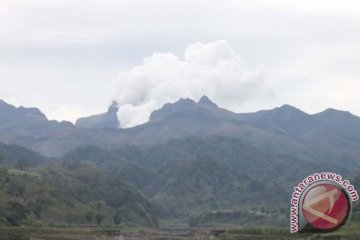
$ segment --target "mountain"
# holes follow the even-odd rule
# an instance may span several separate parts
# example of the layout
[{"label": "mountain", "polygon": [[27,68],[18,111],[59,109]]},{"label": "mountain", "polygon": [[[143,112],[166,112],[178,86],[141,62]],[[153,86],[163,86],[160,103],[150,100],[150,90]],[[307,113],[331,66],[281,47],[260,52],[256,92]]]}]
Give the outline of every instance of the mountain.
[{"label": "mountain", "polygon": [[200,104],[214,107],[218,107],[215,103],[210,100],[206,95],[203,95],[199,100],[198,104],[199,103]]},{"label": "mountain", "polygon": [[168,103],[164,105],[161,109],[153,111],[150,116],[149,121],[163,120],[164,119],[170,116],[175,113],[186,110],[194,106],[195,104],[196,103],[192,100],[187,98],[188,99],[182,99],[181,97],[181,99],[174,103]]},{"label": "mountain", "polygon": [[284,105],[284,106],[270,110],[261,111],[254,113],[244,114],[240,114],[241,117],[250,124],[254,124],[257,126],[267,126],[270,131],[277,130],[282,133],[301,140],[333,148],[347,149],[348,150],[358,146],[360,142],[360,118],[354,115],[349,112],[332,109],[328,109],[319,113],[311,115],[289,105]]},{"label": "mountain", "polygon": [[91,116],[82,118],[79,118],[76,122],[76,126],[81,128],[98,129],[115,129],[119,128],[120,124],[117,115],[118,110],[118,106],[117,102],[114,101],[108,109],[106,113]]},{"label": "mountain", "polygon": [[[6,103],[4,101],[0,101],[0,141],[9,144],[21,145],[22,146],[33,150],[47,156],[60,156],[77,147],[88,144],[103,146],[110,145],[112,141],[106,137],[110,134],[106,130],[102,131],[97,129],[86,129],[74,126],[72,123],[63,121],[64,122],[52,121],[48,120],[45,116],[39,109],[35,108],[16,107]],[[113,112],[112,108],[110,106],[110,112]]]},{"label": "mountain", "polygon": [[324,111],[314,115],[313,116],[317,121],[322,123],[315,130],[314,128],[312,133],[308,135],[306,139],[310,141],[314,141],[318,140],[330,145],[336,145],[340,148],[347,148],[352,146],[359,147],[360,141],[360,118],[354,115],[349,112],[332,109],[328,109]]},{"label": "mountain", "polygon": [[[360,164],[358,160],[360,156],[360,121],[358,117],[346,112],[330,109],[320,113],[311,115],[289,105],[285,105],[271,110],[265,110],[253,113],[235,113],[217,106],[208,97],[204,96],[197,102],[190,99],[182,99],[173,103],[168,103],[152,113],[148,122],[131,128],[117,129],[116,104],[111,105],[106,113],[79,120],[76,126],[65,122],[48,121],[40,111],[32,108],[17,108],[3,102],[0,105],[0,140],[6,143],[24,146],[48,156],[55,156],[59,157],[76,148],[87,145],[97,146],[101,148],[116,148],[122,145],[151,145],[162,144],[172,140],[193,137],[207,138],[213,136],[224,136],[238,139],[258,149],[266,150],[272,154],[285,155],[312,162],[325,162],[337,164],[341,163],[354,169],[360,169]],[[83,127],[78,127],[83,123]]]},{"label": "mountain", "polygon": [[237,114],[222,108],[218,107],[205,96],[204,96],[197,103],[190,99],[181,99],[174,103],[165,104],[163,107],[155,111],[151,114],[149,122],[124,131],[129,143],[138,144],[144,144],[164,142],[173,139],[194,136],[203,137],[213,135],[220,135],[239,136],[249,131],[254,132],[263,131],[260,129],[256,129],[242,121]]},{"label": "mountain", "polygon": [[198,102],[199,103],[197,103],[191,99],[187,98],[188,99],[181,99],[174,103],[168,103],[164,105],[161,109],[153,111],[150,117],[149,121],[163,120],[173,115],[174,114],[185,111],[185,112],[192,108],[202,106],[213,107],[217,108],[217,105],[210,100],[207,96],[202,96]]},{"label": "mountain", "polygon": [[[289,197],[294,186],[306,176],[318,171],[338,172],[348,179],[358,174],[360,168],[359,153],[360,119],[350,113],[332,109],[316,114],[308,114],[290,105],[252,113],[235,113],[217,106],[205,95],[198,101],[184,99],[167,104],[152,113],[148,122],[132,128],[119,129],[99,126],[110,116],[116,117],[117,106],[111,106],[106,113],[85,119],[89,127],[80,127],[69,123],[50,121],[40,111],[33,108],[17,108],[3,102],[0,103],[0,140],[8,144],[0,145],[0,153],[4,152],[7,171],[20,177],[38,176],[45,181],[29,180],[30,186],[39,185],[49,198],[40,200],[54,202],[52,189],[60,189],[55,197],[60,200],[54,205],[46,205],[45,216],[33,219],[33,201],[20,204],[22,200],[4,206],[22,206],[28,219],[53,222],[52,215],[68,223],[85,223],[88,215],[91,223],[104,216],[104,224],[117,224],[123,215],[127,216],[124,225],[155,224],[154,215],[161,218],[185,218],[198,214],[205,223],[203,216],[221,215],[234,220],[236,216],[245,221],[250,217],[257,219],[259,207],[271,208],[275,206],[287,207]],[[14,178],[14,192],[9,195],[7,185],[2,186],[0,196],[4,195],[7,202],[17,196],[24,199],[32,198],[29,194],[19,195],[17,181],[26,186],[25,179]],[[9,143],[21,145],[49,156],[57,156],[57,159],[49,159],[17,146],[8,146]],[[22,167],[17,164],[23,155],[29,156],[29,166]],[[11,224],[8,219],[0,216],[0,222]],[[279,222],[284,222],[284,215],[279,216]],[[238,211],[234,215],[228,211]]]},{"label": "mountain", "polygon": [[7,103],[0,99],[0,134],[9,136],[10,140],[13,136],[20,135],[24,137],[30,136],[37,137],[41,137],[50,133],[57,133],[65,130],[72,127],[72,124],[68,122],[49,121],[43,113],[39,109],[35,108],[15,107]]},{"label": "mountain", "polygon": [[299,134],[313,128],[317,126],[318,123],[314,117],[292,106],[288,105],[283,105],[283,106],[270,110],[265,110],[254,113],[248,114],[238,114],[251,123],[255,122],[268,127],[290,135]]}]

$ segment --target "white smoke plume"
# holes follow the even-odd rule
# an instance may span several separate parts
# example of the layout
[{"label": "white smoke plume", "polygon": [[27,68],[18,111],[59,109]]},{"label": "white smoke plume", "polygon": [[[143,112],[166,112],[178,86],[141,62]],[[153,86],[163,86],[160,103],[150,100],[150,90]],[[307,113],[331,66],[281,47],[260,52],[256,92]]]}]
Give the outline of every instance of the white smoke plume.
[{"label": "white smoke plume", "polygon": [[118,116],[123,127],[131,127],[148,121],[150,115],[152,111],[160,108],[163,104],[176,101],[181,98],[190,98],[195,100],[199,99],[202,95],[206,95],[220,106],[236,111],[241,104],[257,95],[262,87],[263,75],[263,71],[261,68],[249,69],[243,59],[235,53],[229,43],[223,40],[219,40],[211,43],[197,43],[189,45],[186,50],[183,57],[179,57],[171,53],[155,53],[143,60],[143,64],[126,71],[121,72],[118,79],[115,84],[117,89],[115,95],[115,99],[119,104]]}]

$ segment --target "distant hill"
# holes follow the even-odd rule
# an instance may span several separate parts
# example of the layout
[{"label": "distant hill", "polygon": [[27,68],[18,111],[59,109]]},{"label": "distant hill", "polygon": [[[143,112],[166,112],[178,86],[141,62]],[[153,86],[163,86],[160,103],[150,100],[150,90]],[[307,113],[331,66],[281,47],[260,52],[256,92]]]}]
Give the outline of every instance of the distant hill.
[{"label": "distant hill", "polygon": [[348,112],[334,109],[328,109],[319,113],[311,115],[305,113],[300,110],[288,105],[285,105],[276,109],[247,114],[240,114],[241,117],[249,123],[249,124],[268,129],[269,131],[278,132],[298,141],[299,145],[304,144],[313,145],[318,150],[310,150],[314,152],[327,152],[335,158],[328,156],[326,161],[333,159],[346,165],[359,167],[360,147],[360,118]]},{"label": "distant hill", "polygon": [[282,187],[278,187],[271,181],[265,182],[261,180],[258,181],[255,176],[247,174],[240,174],[230,168],[226,165],[210,157],[199,156],[192,159],[174,162],[165,166],[158,171],[155,178],[148,187],[149,197],[154,204],[161,206],[164,211],[173,214],[189,214],[204,211],[213,211],[223,209],[240,209],[249,206],[260,205],[265,205],[269,206],[276,203],[284,203],[286,198],[286,193]]},{"label": "distant hill", "polygon": [[75,166],[85,162],[94,164],[99,167],[115,173],[120,176],[128,183],[133,185],[142,190],[145,190],[145,185],[151,182],[154,176],[155,172],[153,169],[145,167],[141,164],[146,157],[144,152],[139,147],[133,146],[124,146],[120,148],[108,150],[100,148],[95,146],[87,145],[88,146],[80,147],[70,152],[64,156],[64,161],[68,164]]},{"label": "distant hill", "polygon": [[304,132],[317,127],[319,123],[313,116],[306,113],[292,106],[288,105],[283,105],[283,106],[270,110],[264,110],[254,113],[243,114],[239,114],[243,119],[249,121],[251,125],[251,123],[258,123],[271,130],[276,130],[282,132],[282,133],[291,135],[300,134]]},{"label": "distant hill", "polygon": [[37,153],[19,146],[0,143],[0,225],[59,226],[75,224],[102,225],[147,226],[152,227],[156,226],[157,222],[153,214],[153,207],[143,195],[135,187],[128,184],[121,172],[112,171],[108,168],[100,168],[96,165],[83,162],[63,164],[60,159],[49,159]]},{"label": "distant hill", "polygon": [[45,226],[89,225],[108,226],[140,226],[155,227],[157,224],[156,220],[152,214],[152,207],[143,195],[132,187],[124,183],[118,175],[110,174],[91,165],[87,164],[82,164],[72,168],[62,165],[43,165],[35,169],[20,170],[16,168],[0,168],[0,225],[17,226],[23,225],[36,227]]},{"label": "distant hill", "polygon": [[306,176],[318,171],[334,171],[347,176],[353,176],[353,172],[333,163],[320,163],[302,159],[295,156],[280,154],[275,154],[265,149],[257,148],[245,141],[235,138],[220,136],[213,136],[205,138],[192,137],[174,140],[161,144],[141,146],[129,146],[124,145],[118,148],[110,149],[103,149],[92,146],[88,146],[71,151],[64,158],[66,162],[73,164],[84,162],[94,163],[98,166],[121,174],[127,182],[141,189],[154,205],[161,209],[163,215],[187,215],[202,211],[222,210],[250,208],[254,206],[281,207],[287,206],[289,197],[294,186]]},{"label": "distant hill", "polygon": [[96,121],[92,118],[84,119],[85,125],[87,124],[88,128],[74,126],[72,123],[68,122],[49,121],[39,109],[35,108],[15,107],[0,100],[0,141],[9,144],[13,144],[20,145],[38,152],[44,155],[54,157],[58,157],[75,148],[81,146],[88,144],[103,146],[108,146],[114,143],[117,139],[110,130],[104,126],[116,127],[117,121],[116,113],[117,109],[115,106],[110,106],[107,115],[109,119],[102,119],[98,124],[100,125],[89,126],[90,122]]}]

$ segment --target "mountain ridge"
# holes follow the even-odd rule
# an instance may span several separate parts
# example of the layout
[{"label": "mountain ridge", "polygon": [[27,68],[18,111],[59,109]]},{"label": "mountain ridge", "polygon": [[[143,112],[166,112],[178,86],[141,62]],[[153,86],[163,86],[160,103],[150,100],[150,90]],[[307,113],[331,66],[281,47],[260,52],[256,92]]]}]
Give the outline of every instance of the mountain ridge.
[{"label": "mountain ridge", "polygon": [[[48,121],[42,114],[40,110],[27,110],[13,107],[11,111],[19,112],[15,119],[9,119],[6,111],[1,111],[4,102],[0,102],[0,141],[10,144],[15,144],[23,146],[48,156],[61,156],[72,150],[85,145],[93,145],[104,148],[115,147],[125,144],[136,145],[142,145],[163,143],[173,139],[179,139],[189,137],[227,136],[241,139],[257,147],[266,149],[283,154],[302,155],[302,158],[309,158],[315,161],[343,161],[349,164],[360,165],[357,160],[360,155],[360,118],[347,112],[331,109],[315,114],[308,114],[297,108],[287,105],[269,110],[264,110],[252,113],[236,113],[217,106],[208,97],[204,96],[197,102],[190,99],[182,99],[173,103],[168,103],[152,113],[149,121],[138,126],[123,129],[107,128],[82,128],[67,122]],[[39,120],[22,113],[26,111],[39,116]],[[110,106],[108,110],[113,116],[117,109]],[[5,109],[12,105],[7,104]]]}]

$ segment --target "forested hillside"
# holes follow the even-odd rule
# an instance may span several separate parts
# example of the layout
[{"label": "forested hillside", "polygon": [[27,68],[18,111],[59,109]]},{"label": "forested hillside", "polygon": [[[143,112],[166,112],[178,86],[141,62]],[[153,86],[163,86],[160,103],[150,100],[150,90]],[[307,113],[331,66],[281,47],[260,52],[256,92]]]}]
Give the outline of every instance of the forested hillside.
[{"label": "forested hillside", "polygon": [[81,164],[74,168],[66,165],[49,163],[32,167],[19,167],[9,165],[0,167],[0,225],[20,226],[18,225],[39,226],[93,225],[110,226],[146,226],[155,227],[157,223],[153,215],[151,205],[141,193],[130,185],[125,184],[120,176],[98,168],[94,165],[88,164]]}]

